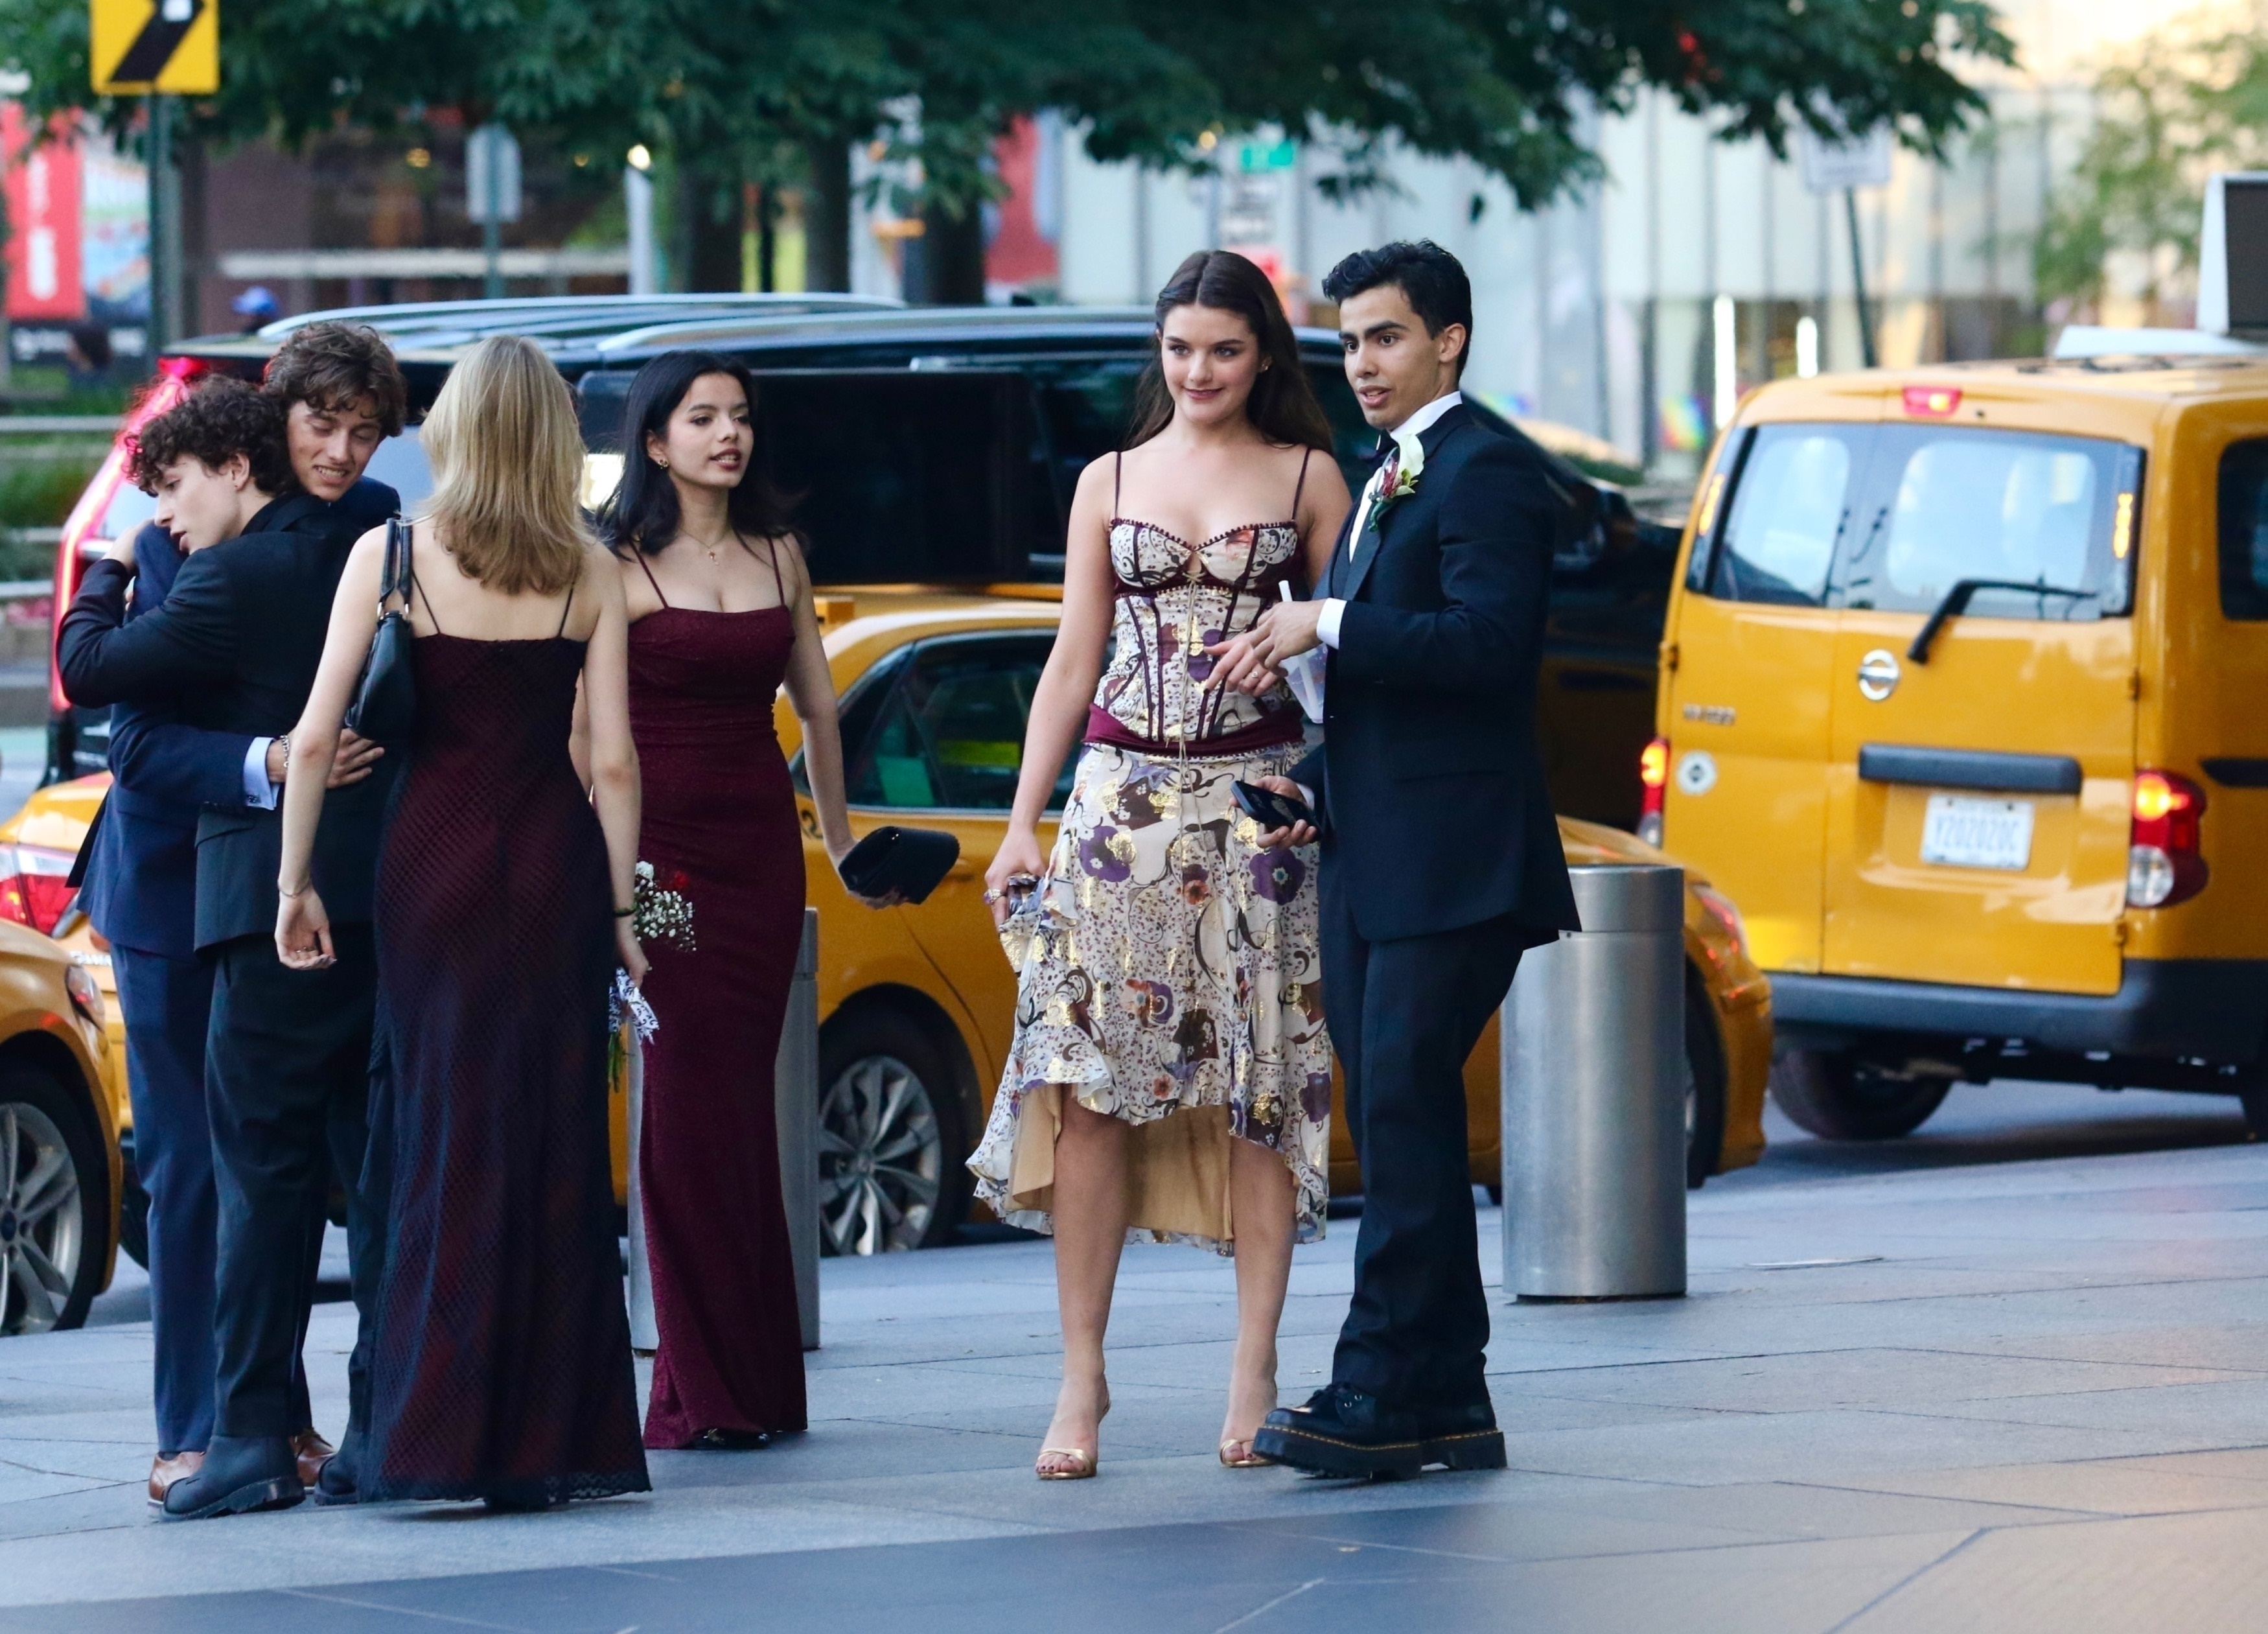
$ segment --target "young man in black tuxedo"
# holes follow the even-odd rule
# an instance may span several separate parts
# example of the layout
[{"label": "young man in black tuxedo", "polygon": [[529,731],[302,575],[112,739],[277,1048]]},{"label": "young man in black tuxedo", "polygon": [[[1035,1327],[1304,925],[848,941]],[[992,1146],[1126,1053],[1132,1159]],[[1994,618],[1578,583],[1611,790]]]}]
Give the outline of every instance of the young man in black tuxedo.
[{"label": "young man in black tuxedo", "polygon": [[[188,724],[247,736],[247,805],[203,808],[198,821],[195,944],[216,970],[205,1064],[218,1204],[215,1429],[202,1467],[166,1491],[164,1513],[185,1519],[297,1504],[306,1488],[292,1438],[290,1379],[305,1327],[320,1235],[311,1230],[334,1170],[347,1186],[352,1289],[365,1327],[350,1362],[350,1410],[343,1454],[320,1469],[317,1497],[351,1502],[366,1403],[367,1323],[383,1253],[382,1223],[358,1192],[367,1138],[366,1084],[376,970],[368,927],[379,827],[393,772],[387,761],[328,802],[314,865],[332,907],[337,960],[321,971],[287,971],[272,945],[280,833],[275,795],[321,651],[337,582],[353,541],[397,507],[394,492],[360,475],[379,440],[401,428],[407,388],[383,342],[371,330],[330,323],[300,330],[271,364],[266,401],[290,491],[243,493],[238,528],[183,564],[164,603],[126,624],[122,600],[133,571],[130,543],[95,566],[58,635],[59,668],[73,700],[92,705],[174,692]],[[183,408],[240,409],[243,386],[220,381],[201,386]],[[170,472],[145,471],[166,506]]]},{"label": "young man in black tuxedo", "polygon": [[[1462,1065],[1508,989],[1522,950],[1579,927],[1534,725],[1555,514],[1544,471],[1526,450],[1484,428],[1463,406],[1458,388],[1472,329],[1469,281],[1453,255],[1427,242],[1392,244],[1346,258],[1323,281],[1339,312],[1346,371],[1368,422],[1382,433],[1378,469],[1348,517],[1327,584],[1313,600],[1275,606],[1226,663],[1238,684],[1258,684],[1317,645],[1327,648],[1324,744],[1271,787],[1309,799],[1321,821],[1323,991],[1365,1188],[1352,1302],[1336,1348],[1331,1384],[1301,1407],[1271,1413],[1254,1445],[1264,1456],[1313,1471],[1351,1475],[1415,1474],[1429,1464],[1501,1468],[1506,1458],[1483,1374],[1489,1328],[1469,1180]],[[1306,825],[1274,840],[1309,839]]]}]

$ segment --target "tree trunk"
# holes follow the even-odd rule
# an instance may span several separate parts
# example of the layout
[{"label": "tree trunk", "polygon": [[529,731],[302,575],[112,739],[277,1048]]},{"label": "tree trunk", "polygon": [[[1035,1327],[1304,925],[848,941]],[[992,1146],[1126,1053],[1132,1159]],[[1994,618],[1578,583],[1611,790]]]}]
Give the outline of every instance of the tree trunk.
[{"label": "tree trunk", "polygon": [[686,288],[689,292],[740,292],[742,287],[742,237],[740,203],[740,178],[737,174],[721,177],[696,171],[689,179],[688,204],[690,228]]},{"label": "tree trunk", "polygon": [[934,204],[924,211],[920,286],[908,292],[917,303],[925,305],[983,305],[985,299],[985,245],[982,211],[972,206],[956,219]]},{"label": "tree trunk", "polygon": [[805,205],[806,288],[814,292],[848,292],[850,287],[851,174],[850,145],[847,142],[822,140],[809,144],[806,151],[810,178]]}]

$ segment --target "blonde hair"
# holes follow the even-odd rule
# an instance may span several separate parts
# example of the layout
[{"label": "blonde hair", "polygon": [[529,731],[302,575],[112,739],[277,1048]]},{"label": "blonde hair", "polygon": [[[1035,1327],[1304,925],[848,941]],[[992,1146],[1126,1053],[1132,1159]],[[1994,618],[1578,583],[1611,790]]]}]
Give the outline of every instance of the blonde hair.
[{"label": "blonde hair", "polygon": [[422,516],[438,526],[460,567],[486,588],[502,594],[560,594],[578,583],[593,538],[578,504],[584,449],[570,388],[539,347],[521,336],[494,336],[482,342],[453,367],[423,425],[421,438],[435,477],[435,488]]}]

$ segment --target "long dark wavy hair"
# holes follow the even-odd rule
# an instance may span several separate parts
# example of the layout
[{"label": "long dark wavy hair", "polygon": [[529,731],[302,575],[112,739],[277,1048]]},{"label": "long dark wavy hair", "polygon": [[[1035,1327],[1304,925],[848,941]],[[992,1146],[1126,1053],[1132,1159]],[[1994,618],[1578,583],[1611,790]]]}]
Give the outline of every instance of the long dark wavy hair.
[{"label": "long dark wavy hair", "polygon": [[1245,407],[1248,417],[1268,441],[1278,446],[1303,446],[1328,453],[1333,447],[1332,430],[1307,378],[1292,330],[1271,282],[1256,263],[1232,250],[1196,251],[1183,261],[1159,293],[1155,307],[1159,346],[1137,384],[1126,447],[1134,447],[1159,435],[1174,418],[1174,403],[1164,379],[1161,358],[1163,322],[1174,308],[1193,305],[1234,314],[1245,321],[1257,341],[1264,366],[1256,378]]},{"label": "long dark wavy hair", "polygon": [[623,470],[615,492],[600,506],[596,519],[600,535],[619,554],[636,550],[651,555],[668,546],[681,529],[681,507],[674,480],[646,452],[649,435],[666,440],[668,421],[696,379],[711,374],[725,374],[741,384],[751,412],[754,442],[740,480],[727,499],[727,520],[743,540],[796,535],[790,520],[791,504],[767,476],[762,423],[755,418],[757,383],[745,366],[718,353],[681,350],[653,358],[638,371],[627,395],[622,428]]}]

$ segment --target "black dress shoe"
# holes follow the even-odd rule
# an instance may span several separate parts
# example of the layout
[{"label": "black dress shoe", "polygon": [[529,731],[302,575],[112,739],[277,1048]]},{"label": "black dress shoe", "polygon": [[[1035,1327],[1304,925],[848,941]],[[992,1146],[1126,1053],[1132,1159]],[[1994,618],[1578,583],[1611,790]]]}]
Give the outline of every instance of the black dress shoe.
[{"label": "black dress shoe", "polygon": [[316,1481],[308,1486],[309,1496],[318,1507],[353,1505],[360,1502],[360,1468],[367,1445],[361,1431],[350,1425],[336,1452],[325,1460]]},{"label": "black dress shoe", "polygon": [[1316,1474],[1359,1478],[1404,1478],[1418,1475],[1429,1460],[1427,1443],[1413,1415],[1388,1407],[1374,1395],[1336,1382],[1316,1393],[1304,1406],[1270,1411],[1253,1441],[1254,1453]]},{"label": "black dress shoe", "polygon": [[1476,1404],[1451,1408],[1439,1407],[1420,1408],[1414,1411],[1418,1433],[1425,1442],[1426,1464],[1441,1464],[1453,1470],[1503,1469],[1507,1462],[1503,1437],[1497,1424],[1491,1404],[1484,1400]]},{"label": "black dress shoe", "polygon": [[296,1455],[289,1437],[215,1437],[211,1438],[203,1463],[195,1473],[174,1482],[166,1490],[162,1512],[166,1519],[201,1519],[294,1506],[302,1501],[306,1492],[298,1473]]}]

